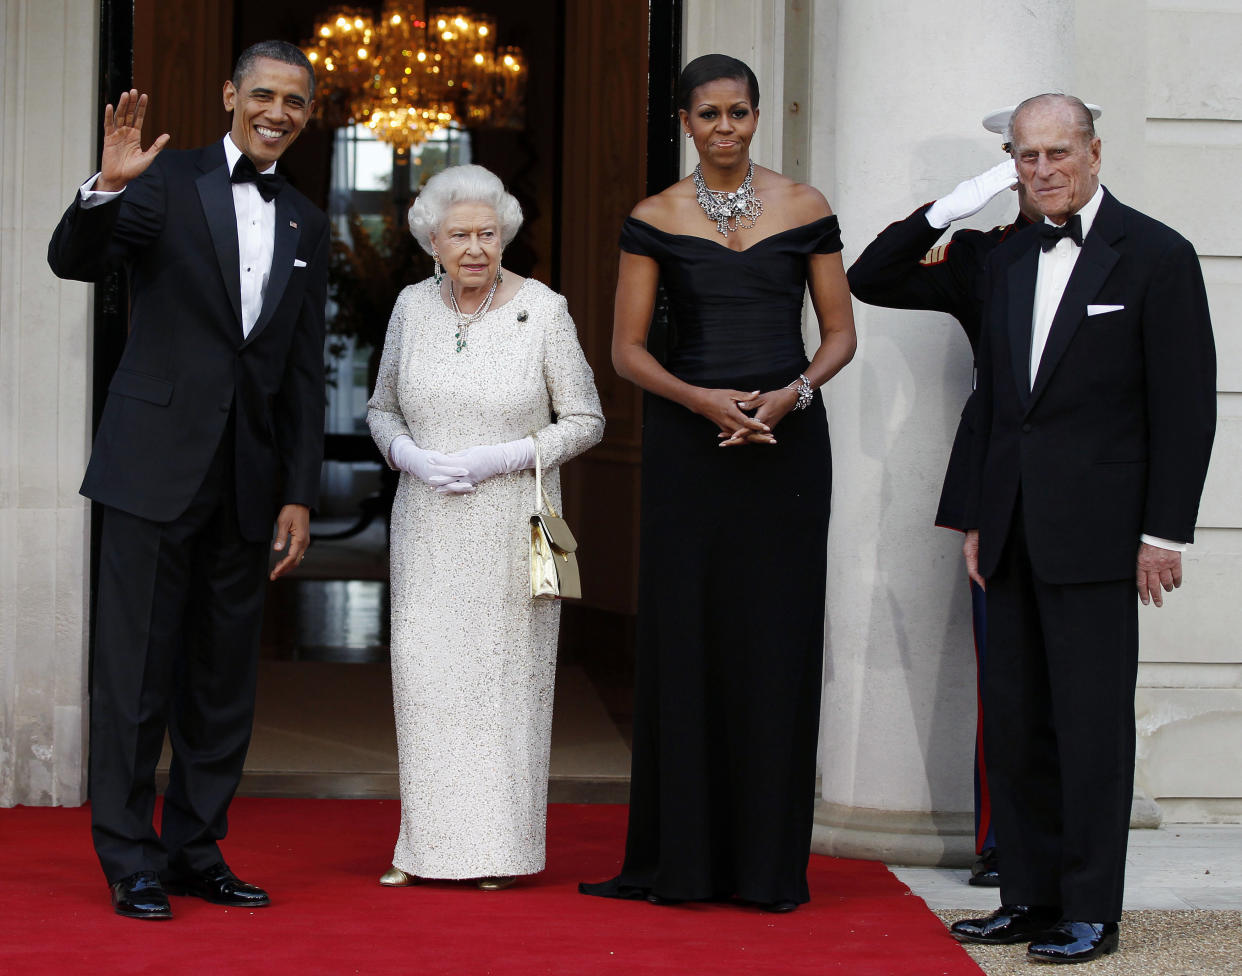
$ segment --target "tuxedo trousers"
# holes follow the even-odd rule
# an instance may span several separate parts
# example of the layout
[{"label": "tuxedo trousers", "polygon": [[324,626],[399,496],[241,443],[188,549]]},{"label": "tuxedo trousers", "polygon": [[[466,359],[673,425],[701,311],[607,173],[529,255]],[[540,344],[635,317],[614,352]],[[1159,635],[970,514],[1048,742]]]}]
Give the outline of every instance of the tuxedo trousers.
[{"label": "tuxedo trousers", "polygon": [[[268,560],[267,543],[243,540],[236,512],[233,423],[231,419],[203,482],[185,513],[171,522],[153,522],[105,505],[100,555],[92,681],[90,771],[93,843],[109,884],[138,871],[198,871],[222,860],[217,843],[227,833],[227,809],[239,782],[252,729],[260,631]],[[159,833],[154,827],[155,773],[167,731],[173,750]]]},{"label": "tuxedo trousers", "polygon": [[987,583],[987,665],[984,676],[984,729],[997,848],[1002,852],[1001,903],[1059,907],[1064,918],[1095,922],[1120,921],[1134,773],[1135,741],[1134,697],[1138,662],[1137,596],[1133,579],[1057,585],[1042,581],[1032,567],[1019,499],[999,566]]}]

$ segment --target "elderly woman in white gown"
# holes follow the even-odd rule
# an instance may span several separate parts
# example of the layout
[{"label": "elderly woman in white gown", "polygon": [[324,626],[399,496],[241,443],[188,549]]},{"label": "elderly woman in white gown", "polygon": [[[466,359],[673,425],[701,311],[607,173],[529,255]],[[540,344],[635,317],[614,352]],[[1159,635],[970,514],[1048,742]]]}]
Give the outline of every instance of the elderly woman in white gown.
[{"label": "elderly woman in white gown", "polygon": [[597,392],[564,298],[540,283],[502,269],[502,252],[522,224],[521,208],[494,174],[480,166],[450,167],[429,180],[410,209],[410,231],[436,261],[436,276],[405,288],[394,306],[367,420],[372,436],[389,465],[402,472],[391,519],[391,659],[400,774],[401,824],[390,869],[379,881],[401,887],[423,878],[473,879],[487,891],[544,868],[546,802],[559,604],[530,596],[529,517],[535,507],[534,470],[537,450],[547,492],[559,507],[559,466],[601,440],[604,422]]}]

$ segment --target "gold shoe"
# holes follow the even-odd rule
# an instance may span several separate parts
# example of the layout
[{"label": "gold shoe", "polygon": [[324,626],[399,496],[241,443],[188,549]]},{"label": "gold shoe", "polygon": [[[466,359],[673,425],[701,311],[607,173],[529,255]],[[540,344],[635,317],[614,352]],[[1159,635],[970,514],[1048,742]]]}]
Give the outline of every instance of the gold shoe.
[{"label": "gold shoe", "polygon": [[510,887],[517,881],[516,877],[512,876],[498,876],[494,877],[479,878],[476,882],[477,887],[481,890],[486,891],[499,891]]},{"label": "gold shoe", "polygon": [[389,870],[384,873],[379,880],[380,884],[386,886],[401,887],[413,885],[419,883],[420,879],[416,876],[410,874],[392,865]]}]

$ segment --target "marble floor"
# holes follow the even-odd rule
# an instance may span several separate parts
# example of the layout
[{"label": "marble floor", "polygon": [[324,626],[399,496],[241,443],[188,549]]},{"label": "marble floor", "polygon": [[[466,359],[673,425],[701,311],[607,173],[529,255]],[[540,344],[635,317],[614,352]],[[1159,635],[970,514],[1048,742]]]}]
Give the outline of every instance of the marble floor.
[{"label": "marble floor", "polygon": [[[378,521],[361,534],[338,540],[315,540],[302,567],[269,587],[265,609],[254,732],[239,792],[243,795],[337,797],[394,797],[398,795],[396,749],[388,653],[389,609],[385,529]],[[550,799],[554,802],[626,802],[629,772],[628,677],[612,675],[580,648],[562,646],[558,670],[552,736]],[[168,746],[159,768],[160,786],[167,780]]]},{"label": "marble floor", "polygon": [[[396,745],[388,662],[291,661],[262,660],[260,668],[254,732],[239,793],[254,796],[366,797],[382,798],[398,796]],[[625,802],[628,795],[630,749],[582,667],[567,665],[558,669],[553,721],[549,796],[550,802]],[[168,746],[159,769],[162,788],[167,776]]]}]

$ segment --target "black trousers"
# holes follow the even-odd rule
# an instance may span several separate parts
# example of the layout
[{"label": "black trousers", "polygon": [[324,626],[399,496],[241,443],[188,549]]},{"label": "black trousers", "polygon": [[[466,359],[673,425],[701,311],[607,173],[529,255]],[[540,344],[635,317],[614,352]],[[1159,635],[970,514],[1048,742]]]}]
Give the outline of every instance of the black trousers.
[{"label": "black trousers", "polygon": [[1001,899],[1004,904],[1059,906],[1065,919],[1100,922],[1120,921],[1134,773],[1135,741],[1134,697],[1138,659],[1138,605],[1134,579],[1065,585],[1048,584],[1032,571],[1019,502],[1000,565],[987,585],[988,663],[984,681],[984,720],[997,846],[1003,853]]},{"label": "black trousers", "polygon": [[[155,523],[112,508],[104,509],[98,590],[92,690],[90,761],[93,842],[109,883],[139,871],[201,870],[222,859],[217,843],[227,832],[227,809],[239,782],[252,728],[259,640],[268,556],[266,543],[243,540],[237,522],[231,422],[201,488],[185,513],[173,522]],[[159,834],[154,828],[155,772],[167,729],[174,753]]]}]

